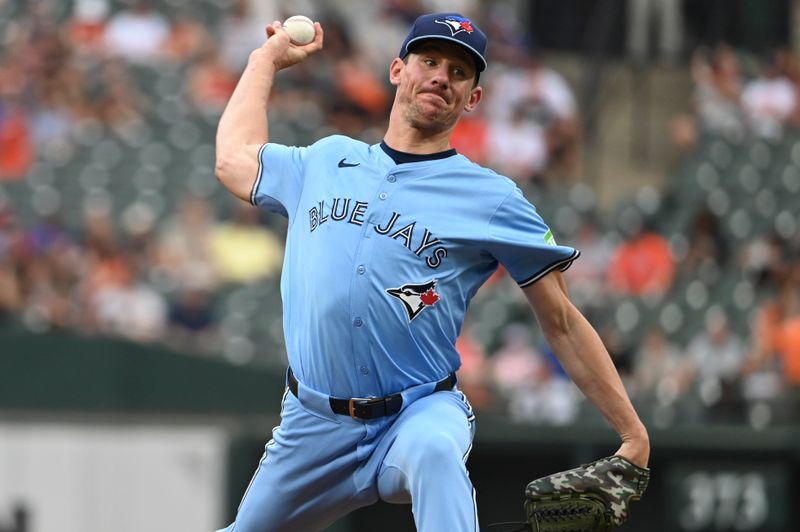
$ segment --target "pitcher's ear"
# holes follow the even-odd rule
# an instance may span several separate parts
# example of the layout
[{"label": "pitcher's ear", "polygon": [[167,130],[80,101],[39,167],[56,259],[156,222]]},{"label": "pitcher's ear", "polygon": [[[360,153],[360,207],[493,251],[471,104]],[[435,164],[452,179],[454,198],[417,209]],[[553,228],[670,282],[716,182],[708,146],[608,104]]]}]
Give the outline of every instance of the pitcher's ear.
[{"label": "pitcher's ear", "polygon": [[406,65],[404,61],[399,58],[395,58],[390,65],[389,70],[389,75],[390,83],[395,86],[399,85],[400,79],[400,74]]},{"label": "pitcher's ear", "polygon": [[471,112],[476,109],[479,103],[482,99],[482,95],[483,91],[481,86],[475,86],[472,90],[469,98],[467,102],[464,107],[465,112]]}]

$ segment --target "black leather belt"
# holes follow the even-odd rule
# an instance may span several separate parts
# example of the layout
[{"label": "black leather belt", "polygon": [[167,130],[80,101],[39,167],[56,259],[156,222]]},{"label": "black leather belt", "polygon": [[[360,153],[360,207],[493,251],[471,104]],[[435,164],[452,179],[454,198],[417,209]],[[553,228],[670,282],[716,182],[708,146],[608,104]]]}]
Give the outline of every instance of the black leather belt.
[{"label": "black leather belt", "polygon": [[[341,415],[347,415],[355,419],[363,420],[374,419],[399,413],[403,403],[403,399],[401,393],[397,393],[384,397],[356,398],[344,399],[332,397],[329,398],[331,410],[335,413]],[[451,390],[457,381],[455,374],[453,372],[435,385],[434,392]],[[290,367],[287,373],[288,388],[298,398],[298,382]]]}]

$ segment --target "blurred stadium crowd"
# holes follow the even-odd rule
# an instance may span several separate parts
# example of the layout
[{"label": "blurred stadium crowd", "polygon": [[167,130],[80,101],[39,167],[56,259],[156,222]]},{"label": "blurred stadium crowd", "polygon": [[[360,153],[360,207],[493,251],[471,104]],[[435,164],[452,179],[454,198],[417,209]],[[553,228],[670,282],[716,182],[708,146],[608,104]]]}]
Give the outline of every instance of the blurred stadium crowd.
[{"label": "blurred stadium crowd", "polygon": [[[0,327],[44,334],[54,330],[121,336],[137,342],[157,342],[200,356],[220,356],[235,364],[284,365],[279,287],[285,222],[232,200],[213,177],[215,125],[251,50],[262,43],[264,22],[302,12],[324,23],[325,52],[281,75],[271,108],[271,137],[280,143],[301,145],[336,131],[376,143],[383,132],[392,92],[384,73],[411,21],[424,10],[458,9],[481,21],[490,38],[491,67],[481,81],[488,91],[482,110],[461,122],[453,141],[459,152],[516,180],[552,227],[559,241],[579,248],[583,255],[566,274],[574,300],[598,329],[645,419],[660,426],[693,421],[747,422],[755,427],[800,420],[800,153],[800,61],[786,50],[763,58],[724,46],[697,49],[690,61],[696,90],[692,111],[674,120],[671,138],[684,157],[666,187],[634,190],[609,212],[599,210],[593,190],[580,178],[581,131],[576,99],[568,82],[546,62],[504,2],[393,0],[328,3],[232,0],[75,0],[71,2],[0,0]],[[501,269],[476,296],[458,344],[464,363],[459,379],[479,411],[505,412],[520,422],[567,424],[581,418],[586,407],[539,337],[524,296]]]}]

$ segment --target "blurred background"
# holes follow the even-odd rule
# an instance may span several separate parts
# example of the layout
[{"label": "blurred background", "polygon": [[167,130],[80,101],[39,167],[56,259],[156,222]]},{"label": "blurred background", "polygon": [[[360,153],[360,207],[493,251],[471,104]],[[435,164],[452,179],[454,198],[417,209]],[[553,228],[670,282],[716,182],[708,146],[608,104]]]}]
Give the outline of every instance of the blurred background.
[{"label": "blurred background", "polygon": [[[271,139],[300,146],[337,131],[372,143],[380,141],[393,95],[386,70],[411,22],[422,12],[456,10],[474,19],[489,36],[490,67],[481,79],[486,96],[480,109],[461,120],[453,140],[459,152],[514,179],[548,222],[559,242],[581,249],[582,257],[565,273],[573,299],[599,331],[651,435],[653,479],[646,498],[635,505],[627,531],[796,531],[800,466],[800,3],[796,0],[37,0],[0,0],[0,532],[208,531],[228,524],[276,423],[286,365],[279,290],[285,221],[234,200],[213,177],[215,126],[252,49],[263,43],[265,23],[299,13],[323,22],[325,51],[280,75],[270,106]],[[522,518],[522,490],[527,480],[614,452],[617,437],[565,376],[544,342],[522,293],[501,269],[475,296],[458,342],[464,363],[458,377],[478,414],[476,445],[469,462],[482,524]],[[329,531],[414,530],[409,508],[378,504],[347,517]]]}]

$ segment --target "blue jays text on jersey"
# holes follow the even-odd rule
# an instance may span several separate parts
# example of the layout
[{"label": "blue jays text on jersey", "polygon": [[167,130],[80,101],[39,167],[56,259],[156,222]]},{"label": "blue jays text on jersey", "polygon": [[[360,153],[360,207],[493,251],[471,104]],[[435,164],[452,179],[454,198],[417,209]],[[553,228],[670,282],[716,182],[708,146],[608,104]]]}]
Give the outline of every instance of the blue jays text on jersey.
[{"label": "blue jays text on jersey", "polygon": [[457,370],[461,362],[454,346],[470,299],[501,262],[520,286],[528,286],[553,269],[566,269],[579,253],[570,247],[556,245],[546,224],[512,181],[451,152],[440,157],[397,163],[385,144],[370,145],[342,136],[329,136],[306,148],[267,144],[259,151],[259,170],[250,202],[290,218],[281,286],[284,309],[284,329],[289,362],[298,380],[318,391],[338,397],[384,396],[423,382],[434,382]]},{"label": "blue jays text on jersey", "polygon": [[[441,241],[434,236],[428,228],[416,230],[417,221],[413,221],[406,224],[407,220],[401,220],[401,214],[393,211],[389,220],[382,224],[376,224],[373,228],[376,233],[399,240],[418,257],[431,247],[430,255],[426,257],[426,263],[429,267],[434,269],[439,267],[443,258],[447,256],[447,248],[443,246]],[[365,212],[369,206],[367,202],[355,201],[350,198],[336,198],[328,202],[329,206],[326,210],[326,203],[324,199],[309,210],[309,229],[312,233],[316,228],[329,220],[334,221],[343,221],[356,225],[363,225]],[[415,238],[415,230],[422,235]],[[351,210],[351,201],[353,205]]]}]

